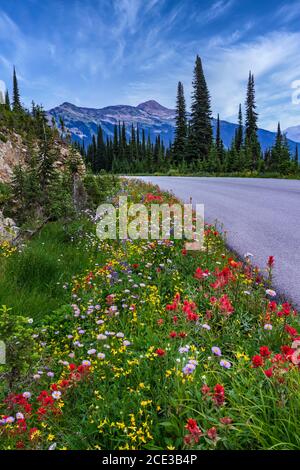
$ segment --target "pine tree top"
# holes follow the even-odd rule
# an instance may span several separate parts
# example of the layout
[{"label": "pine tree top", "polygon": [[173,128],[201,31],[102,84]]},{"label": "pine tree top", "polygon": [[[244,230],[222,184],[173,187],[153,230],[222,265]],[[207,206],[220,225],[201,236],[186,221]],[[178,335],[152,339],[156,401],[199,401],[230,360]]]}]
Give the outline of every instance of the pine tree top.
[{"label": "pine tree top", "polygon": [[13,69],[13,108],[15,111],[19,111],[22,110],[20,95],[16,71],[15,66]]}]

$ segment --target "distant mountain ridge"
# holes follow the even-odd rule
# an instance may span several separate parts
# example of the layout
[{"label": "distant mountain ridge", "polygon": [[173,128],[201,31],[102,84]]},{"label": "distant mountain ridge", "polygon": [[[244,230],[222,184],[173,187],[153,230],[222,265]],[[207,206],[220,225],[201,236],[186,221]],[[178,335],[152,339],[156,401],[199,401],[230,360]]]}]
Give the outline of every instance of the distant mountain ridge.
[{"label": "distant mountain ridge", "polygon": [[294,141],[299,143],[300,141],[300,125],[296,125],[298,126],[293,126],[288,128],[284,131],[289,139],[293,140]]},{"label": "distant mountain ridge", "polygon": [[[91,143],[93,134],[97,134],[97,128],[101,125],[105,137],[112,138],[115,124],[121,123],[125,123],[127,136],[130,137],[132,123],[135,128],[138,124],[140,129],[144,128],[147,138],[149,134],[152,143],[159,134],[166,147],[174,140],[175,120],[175,110],[170,109],[163,106],[155,100],[149,100],[136,106],[124,105],[118,105],[108,106],[100,109],[83,107],[79,107],[71,103],[65,102],[61,105],[50,110],[47,114],[50,122],[53,116],[58,127],[61,117],[69,130],[73,141],[84,142],[86,146]],[[230,146],[238,125],[237,124],[221,120],[220,123],[222,139],[226,148]],[[277,134],[263,129],[258,129],[258,136],[263,150],[265,150],[273,145]],[[295,152],[297,143],[289,139],[289,145],[292,152]],[[216,119],[212,119],[214,135],[216,131]]]}]

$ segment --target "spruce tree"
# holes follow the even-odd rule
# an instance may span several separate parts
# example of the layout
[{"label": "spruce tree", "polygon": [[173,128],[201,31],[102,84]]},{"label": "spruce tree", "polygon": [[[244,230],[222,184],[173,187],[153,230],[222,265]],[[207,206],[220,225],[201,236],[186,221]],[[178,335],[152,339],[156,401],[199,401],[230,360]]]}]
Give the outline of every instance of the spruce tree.
[{"label": "spruce tree", "polygon": [[227,153],[227,164],[226,171],[229,172],[236,172],[240,170],[240,155],[236,148],[235,138],[234,140],[233,138],[231,145],[231,146]]},{"label": "spruce tree", "polygon": [[113,144],[111,139],[107,140],[107,150],[106,157],[107,167],[107,171],[111,171],[112,169],[114,155],[113,154]]},{"label": "spruce tree", "polygon": [[276,138],[274,146],[272,147],[271,154],[269,169],[280,172],[283,175],[288,173],[291,168],[291,158],[289,146],[288,141],[285,135],[281,133],[280,123],[278,123]]},{"label": "spruce tree", "polygon": [[291,168],[291,158],[289,146],[286,134],[283,134],[282,141],[282,149],[280,157],[280,163],[279,170],[282,175],[288,174]]},{"label": "spruce tree", "polygon": [[124,121],[123,120],[122,129],[122,133],[121,131],[122,139],[122,145],[123,149],[125,149],[127,144],[126,135],[126,129]]},{"label": "spruce tree", "polygon": [[265,150],[264,155],[264,162],[266,171],[267,171],[271,169],[272,158],[272,154],[271,149],[269,149],[269,148]]},{"label": "spruce tree", "polygon": [[142,129],[142,137],[141,152],[142,160],[144,163],[145,165],[146,159],[146,144],[145,131],[143,127]]},{"label": "spruce tree", "polygon": [[175,137],[173,147],[173,160],[177,163],[181,162],[184,158],[186,149],[187,137],[187,124],[186,107],[184,94],[184,90],[183,86],[181,82],[178,83],[177,94],[176,110],[175,125]]},{"label": "spruce tree", "polygon": [[206,170],[210,173],[215,173],[220,171],[220,162],[218,154],[217,146],[215,142],[212,142],[210,149],[209,156],[207,161],[205,165],[205,170]]},{"label": "spruce tree", "polygon": [[22,109],[20,98],[20,94],[18,84],[15,67],[14,66],[13,73],[13,110],[16,111],[21,111]]},{"label": "spruce tree", "polygon": [[243,144],[243,124],[242,111],[241,104],[239,105],[238,120],[238,128],[236,129],[235,138],[235,147],[237,152],[240,152],[241,148]]},{"label": "spruce tree", "polygon": [[24,168],[20,165],[15,165],[14,169],[13,170],[13,175],[11,183],[11,186],[14,198],[21,206],[22,211],[26,210],[25,209],[26,197],[26,174]]},{"label": "spruce tree", "polygon": [[103,137],[103,133],[101,125],[100,125],[98,129],[97,139],[96,160],[95,169],[97,173],[101,170],[106,169],[106,151]]},{"label": "spruce tree", "polygon": [[282,151],[283,143],[283,137],[281,131],[280,123],[278,121],[277,131],[276,136],[275,143],[271,150],[270,160],[269,169],[273,171],[277,171],[279,170]]},{"label": "spruce tree", "polygon": [[216,162],[216,168],[219,168],[223,165],[224,161],[224,146],[223,142],[221,138],[221,131],[219,113],[217,116],[216,135],[216,157],[218,162]]},{"label": "spruce tree", "polygon": [[256,111],[255,94],[255,90],[254,77],[250,70],[248,80],[246,102],[246,112],[245,135],[245,144],[247,148],[247,152],[250,157],[249,165],[252,170],[256,170],[258,167],[259,161],[261,157],[261,151],[260,146],[257,135],[257,125],[258,115]]},{"label": "spruce tree", "polygon": [[66,135],[65,133],[66,129],[63,117],[61,116],[59,116],[59,124],[60,128],[61,138],[64,139]]},{"label": "spruce tree", "polygon": [[93,171],[96,172],[97,170],[96,164],[97,154],[97,145],[96,138],[95,134],[93,134],[92,139],[92,145],[91,143],[92,150],[91,154],[92,160],[91,162]]},{"label": "spruce tree", "polygon": [[293,165],[291,167],[295,175],[298,175],[299,169],[299,160],[298,149],[298,145],[296,145],[295,153],[293,161]]},{"label": "spruce tree", "polygon": [[210,104],[210,97],[203,71],[201,59],[197,55],[194,71],[193,88],[191,110],[191,114],[188,151],[187,156],[189,161],[205,162],[208,158],[210,148],[212,141],[211,109]]},{"label": "spruce tree", "polygon": [[134,125],[132,123],[131,129],[131,133],[130,150],[130,160],[133,164],[136,159],[136,137]]},{"label": "spruce tree", "polygon": [[137,155],[137,159],[139,159],[140,155],[140,134],[139,125],[137,122],[136,137],[136,147]]},{"label": "spruce tree", "polygon": [[118,159],[118,152],[119,154],[118,149],[119,145],[118,136],[118,129],[116,123],[114,126],[113,147],[113,159],[114,159],[116,163]]},{"label": "spruce tree", "polygon": [[8,90],[6,90],[5,97],[5,105],[6,109],[10,111],[11,109],[10,99]]},{"label": "spruce tree", "polygon": [[151,142],[150,133],[149,131],[148,135],[146,149],[146,155],[147,165],[148,171],[153,172],[153,155]]}]

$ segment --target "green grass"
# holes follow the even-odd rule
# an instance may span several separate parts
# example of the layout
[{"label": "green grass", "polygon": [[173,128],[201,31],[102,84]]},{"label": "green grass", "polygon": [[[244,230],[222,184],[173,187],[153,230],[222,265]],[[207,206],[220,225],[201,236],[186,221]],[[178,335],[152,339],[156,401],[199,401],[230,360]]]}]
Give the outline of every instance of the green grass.
[{"label": "green grass", "polygon": [[65,282],[69,282],[75,273],[84,271],[89,265],[90,254],[82,245],[82,235],[91,230],[88,220],[80,220],[67,225],[57,222],[50,223],[23,248],[21,253],[17,252],[11,257],[1,259],[0,274],[0,305],[8,305],[13,308],[16,313],[32,317],[36,320],[40,320],[46,315],[61,305],[65,295],[63,287]]},{"label": "green grass", "polygon": [[183,172],[177,169],[171,169],[164,172],[158,171],[160,172],[151,173],[147,172],[141,173],[129,173],[133,176],[155,176],[196,177],[224,177],[233,178],[231,177],[240,178],[254,178],[277,179],[281,179],[300,180],[300,174],[282,174],[278,172],[272,172],[260,173],[256,171],[230,172],[220,172],[216,173],[201,171],[197,171],[191,172],[189,171]]}]

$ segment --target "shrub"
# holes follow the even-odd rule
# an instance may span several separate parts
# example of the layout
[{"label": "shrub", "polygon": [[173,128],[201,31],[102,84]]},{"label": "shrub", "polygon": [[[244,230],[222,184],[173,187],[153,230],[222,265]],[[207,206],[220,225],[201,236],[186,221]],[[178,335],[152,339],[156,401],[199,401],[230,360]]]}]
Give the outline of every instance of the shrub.
[{"label": "shrub", "polygon": [[119,181],[117,177],[113,175],[95,175],[88,173],[84,179],[84,183],[85,189],[87,193],[87,201],[89,208],[96,209],[100,203],[106,201],[109,196],[115,191],[119,184]]},{"label": "shrub", "polygon": [[33,353],[34,345],[32,337],[31,319],[29,318],[12,313],[12,310],[3,305],[0,309],[0,340],[4,342],[6,347],[6,363],[4,366],[0,366],[4,369],[4,377],[10,390],[19,380],[21,375],[29,369],[31,363],[37,359],[37,356]]},{"label": "shrub", "polygon": [[0,182],[0,207],[10,200],[12,195],[11,192],[10,186],[7,184]]}]

